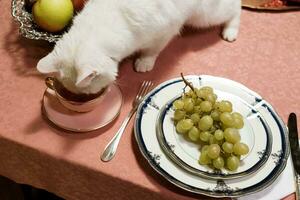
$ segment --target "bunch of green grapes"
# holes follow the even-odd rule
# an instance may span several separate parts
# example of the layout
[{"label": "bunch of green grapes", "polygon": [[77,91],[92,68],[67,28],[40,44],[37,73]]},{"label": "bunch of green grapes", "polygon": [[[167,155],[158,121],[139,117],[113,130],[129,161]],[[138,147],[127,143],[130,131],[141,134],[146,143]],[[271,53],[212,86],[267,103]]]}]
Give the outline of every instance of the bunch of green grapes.
[{"label": "bunch of green grapes", "polygon": [[238,129],[243,128],[244,124],[242,115],[237,112],[233,112],[231,102],[226,100],[217,101],[217,96],[211,87],[206,86],[201,88],[193,88],[189,91],[183,94],[180,99],[173,102],[174,114],[174,120],[177,132],[181,134],[186,134],[191,141],[199,143],[201,146],[201,153],[199,159],[199,163],[202,165],[207,165],[218,170],[224,167],[231,171],[235,171],[240,165],[240,156],[247,154],[249,150],[248,146],[240,141],[241,139]]}]

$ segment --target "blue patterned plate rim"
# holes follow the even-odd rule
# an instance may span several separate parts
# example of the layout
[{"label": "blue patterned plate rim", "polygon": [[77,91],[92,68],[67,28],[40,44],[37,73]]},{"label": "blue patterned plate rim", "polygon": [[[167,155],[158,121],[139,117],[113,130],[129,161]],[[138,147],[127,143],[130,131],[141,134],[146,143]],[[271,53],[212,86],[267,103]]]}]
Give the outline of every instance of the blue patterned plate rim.
[{"label": "blue patterned plate rim", "polygon": [[186,79],[201,78],[201,77],[216,78],[223,80],[230,81],[242,90],[246,92],[250,93],[258,99],[258,100],[263,102],[261,105],[266,108],[276,123],[277,127],[280,132],[280,137],[282,142],[281,149],[282,149],[279,155],[277,155],[278,159],[276,166],[273,169],[264,179],[257,183],[253,185],[246,188],[236,190],[228,187],[223,180],[218,180],[216,188],[212,190],[204,189],[193,186],[185,183],[180,180],[161,167],[158,161],[160,157],[152,155],[148,150],[143,139],[141,129],[141,122],[143,115],[144,109],[147,107],[153,96],[163,89],[173,84],[177,83],[182,82],[181,78],[175,78],[164,82],[159,85],[149,93],[145,97],[142,103],[138,107],[135,121],[134,126],[135,140],[136,139],[139,149],[144,157],[148,162],[153,169],[167,180],[178,187],[190,192],[197,194],[200,194],[218,198],[225,197],[232,197],[234,198],[255,193],[264,189],[271,185],[277,178],[285,168],[290,151],[288,147],[287,129],[285,125],[272,106],[267,102],[262,100],[260,96],[243,85],[234,81],[224,78],[207,75],[191,75],[186,77]]}]

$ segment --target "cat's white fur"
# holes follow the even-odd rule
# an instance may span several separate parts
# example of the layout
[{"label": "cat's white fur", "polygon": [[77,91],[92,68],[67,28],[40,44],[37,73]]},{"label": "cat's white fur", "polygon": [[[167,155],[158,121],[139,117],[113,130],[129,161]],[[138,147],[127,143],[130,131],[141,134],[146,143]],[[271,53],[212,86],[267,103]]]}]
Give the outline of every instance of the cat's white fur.
[{"label": "cat's white fur", "polygon": [[95,93],[115,80],[118,72],[118,64],[122,59],[139,50],[142,52],[141,57],[135,61],[135,69],[139,72],[144,72],[149,71],[153,68],[156,59],[161,51],[175,35],[179,34],[180,30],[183,25],[190,25],[196,27],[205,27],[217,25],[224,25],[222,36],[226,41],[234,41],[237,37],[239,28],[241,8],[241,0],[89,0],[84,9],[74,18],[72,27],[56,44],[54,50],[49,54],[38,62],[37,68],[40,72],[45,73],[58,72],[58,77],[67,88],[72,91],[78,93]]}]

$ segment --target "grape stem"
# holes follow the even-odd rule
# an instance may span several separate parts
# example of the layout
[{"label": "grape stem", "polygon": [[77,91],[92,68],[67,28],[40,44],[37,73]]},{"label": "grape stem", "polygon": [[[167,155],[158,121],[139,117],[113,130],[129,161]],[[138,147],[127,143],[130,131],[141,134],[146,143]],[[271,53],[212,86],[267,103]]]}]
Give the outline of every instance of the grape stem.
[{"label": "grape stem", "polygon": [[190,82],[189,82],[184,78],[183,73],[180,73],[180,74],[182,78],[182,79],[187,86],[190,87],[193,92],[195,91],[193,86],[192,86]]}]

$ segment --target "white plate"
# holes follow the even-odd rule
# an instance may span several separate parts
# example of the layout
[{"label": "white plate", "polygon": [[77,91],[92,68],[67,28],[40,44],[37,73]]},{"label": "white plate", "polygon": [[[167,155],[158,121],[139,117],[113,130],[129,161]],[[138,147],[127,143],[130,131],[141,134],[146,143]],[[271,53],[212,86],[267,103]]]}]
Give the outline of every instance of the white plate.
[{"label": "white plate", "polygon": [[[208,174],[201,176],[196,175],[177,165],[162,149],[156,135],[156,123],[162,110],[168,102],[182,94],[183,88],[186,86],[180,78],[173,79],[163,83],[158,86],[147,95],[137,111],[136,119],[134,128],[135,132],[135,136],[141,152],[155,170],[172,183],[182,188],[191,192],[216,197],[237,197],[256,192],[265,188],[271,184],[281,173],[285,167],[289,152],[287,135],[287,131],[285,125],[271,106],[257,94],[239,83],[223,78],[203,75],[201,76],[187,76],[188,81],[193,83],[197,87],[207,85],[213,87],[219,94],[222,99],[221,93],[226,94],[223,98],[229,99],[234,96],[234,110],[237,110],[235,106],[240,105],[239,110],[242,114],[255,112],[257,114],[251,114],[256,120],[252,121],[247,119],[246,127],[242,135],[250,132],[252,136],[248,138],[241,138],[249,142],[253,141],[251,154],[244,160],[252,164],[245,164],[241,170],[235,173],[229,174],[224,174],[229,178],[224,178],[216,176],[211,179],[211,173],[199,168],[195,168]],[[180,144],[187,144],[186,141],[182,142],[175,137],[174,144],[169,146]],[[266,154],[267,146],[271,145],[271,152]],[[240,173],[246,173],[248,176],[234,176]],[[265,160],[262,164],[257,167],[260,159]],[[262,121],[258,122],[255,116],[260,116]],[[250,130],[254,127],[257,129],[258,133]],[[191,161],[185,161],[189,166]],[[255,168],[254,172],[251,167]],[[262,138],[262,142],[261,140],[256,138]]]}]

